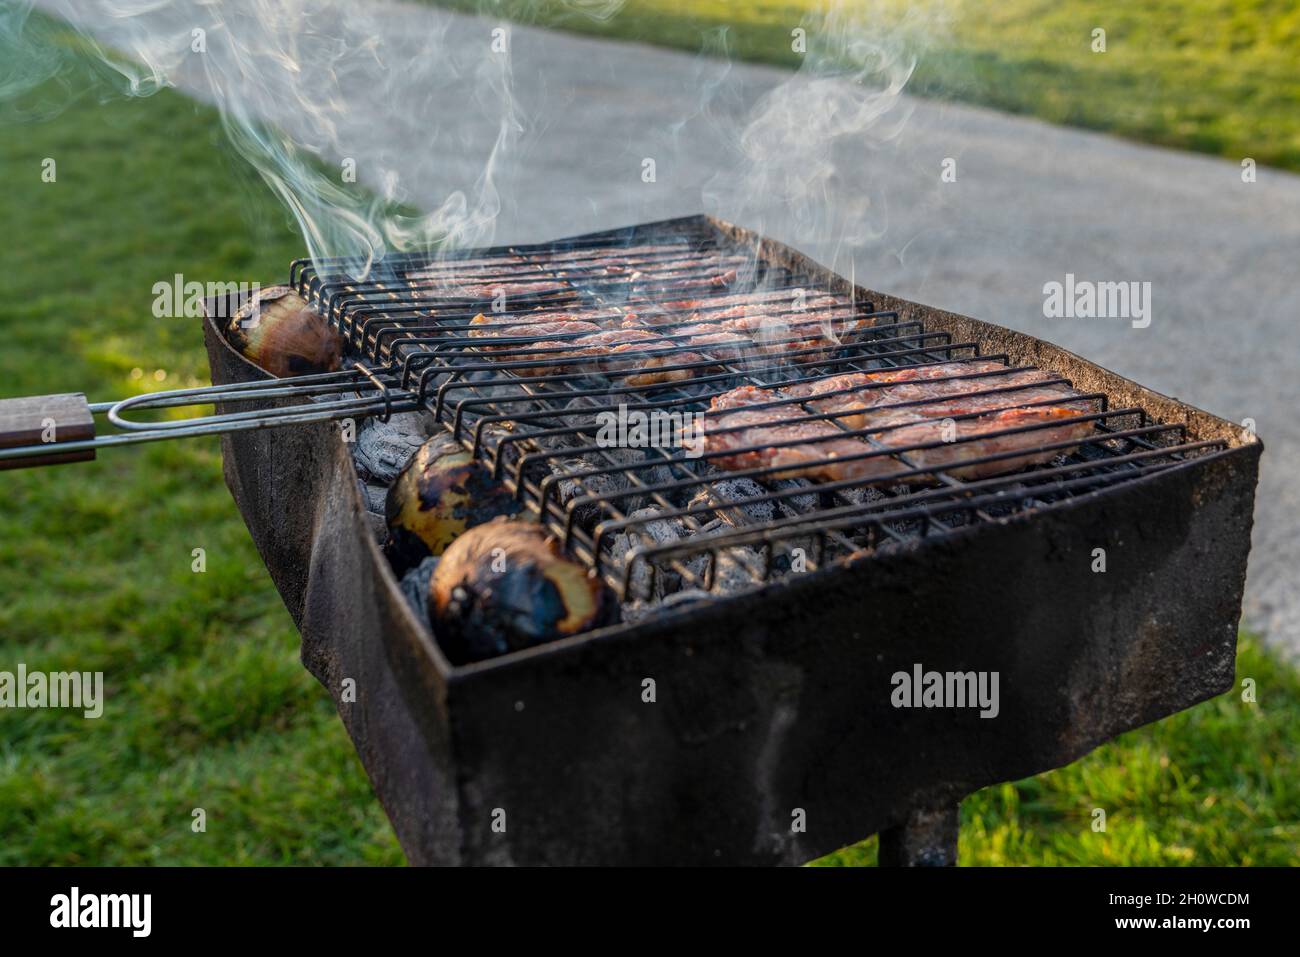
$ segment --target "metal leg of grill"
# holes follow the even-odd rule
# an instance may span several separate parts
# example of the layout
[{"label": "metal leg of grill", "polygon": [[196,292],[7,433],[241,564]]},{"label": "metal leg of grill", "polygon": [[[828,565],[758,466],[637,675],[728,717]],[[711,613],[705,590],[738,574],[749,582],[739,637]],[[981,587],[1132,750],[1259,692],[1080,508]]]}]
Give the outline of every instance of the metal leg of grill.
[{"label": "metal leg of grill", "polygon": [[959,806],[955,804],[945,804],[934,807],[917,808],[910,812],[905,822],[879,833],[879,865],[884,866],[923,867],[956,865],[959,821]]}]

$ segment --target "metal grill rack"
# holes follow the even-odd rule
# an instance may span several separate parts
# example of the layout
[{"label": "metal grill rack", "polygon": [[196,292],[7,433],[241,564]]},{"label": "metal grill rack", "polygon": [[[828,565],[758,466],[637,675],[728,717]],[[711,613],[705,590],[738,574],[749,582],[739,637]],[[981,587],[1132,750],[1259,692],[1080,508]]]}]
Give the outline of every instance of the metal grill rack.
[{"label": "metal grill rack", "polygon": [[[885,548],[1029,509],[1045,508],[1080,494],[1138,477],[1225,445],[1219,441],[1188,442],[1183,426],[1153,423],[1141,408],[1111,408],[1104,393],[1081,395],[1094,409],[1076,417],[1094,427],[1087,439],[1057,443],[1061,454],[1046,465],[979,480],[962,480],[944,469],[924,468],[908,456],[932,445],[886,446],[880,429],[848,430],[841,410],[819,413],[804,400],[777,398],[761,407],[789,407],[786,423],[824,421],[865,442],[860,458],[886,457],[900,465],[891,486],[782,477],[777,466],[722,471],[714,460],[761,446],[689,455],[681,448],[611,449],[596,442],[597,414],[626,410],[666,416],[703,412],[713,398],[741,384],[773,389],[847,372],[1008,358],[982,355],[979,342],[958,342],[850,294],[834,293],[814,276],[769,262],[757,247],[738,244],[697,221],[689,225],[657,224],[570,241],[482,250],[436,260],[421,256],[393,256],[358,282],[355,262],[293,263],[290,282],[334,324],[387,391],[425,405],[461,444],[481,459],[567,546],[630,601],[638,564],[650,573],[640,579],[652,592],[656,574],[670,570],[687,587],[713,590],[720,576],[754,586],[793,567],[806,571],[866,549]],[[671,343],[622,355],[689,378],[653,385],[628,385],[644,368],[610,367],[570,343],[583,332],[501,335],[541,311],[617,329],[620,316],[657,312],[654,331]],[[788,322],[789,337],[763,340],[760,348],[707,350],[674,330],[722,323],[739,296],[758,301],[763,315]],[[1006,394],[1008,408],[1025,385],[998,386],[998,379],[1019,369],[1007,363],[1004,370],[944,376],[971,384],[959,397]],[[681,522],[688,534],[678,542],[658,542],[646,526],[665,519]],[[963,465],[1016,457],[1017,451],[964,458]],[[621,535],[638,544],[620,554],[610,546]],[[1049,428],[1035,423],[1003,432],[1007,435]],[[754,480],[748,494],[735,495],[739,479]],[[688,299],[678,318],[663,312]]]}]

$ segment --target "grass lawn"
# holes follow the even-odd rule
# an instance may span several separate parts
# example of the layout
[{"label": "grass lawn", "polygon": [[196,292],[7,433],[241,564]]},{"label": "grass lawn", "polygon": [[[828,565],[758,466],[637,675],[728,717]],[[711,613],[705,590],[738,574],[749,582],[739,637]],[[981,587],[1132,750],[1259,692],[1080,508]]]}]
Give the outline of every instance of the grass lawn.
[{"label": "grass lawn", "polygon": [[[108,702],[98,721],[55,710],[0,710],[0,864],[397,864],[403,858],[327,696],[297,662],[298,639],[222,483],[217,440],[194,439],[105,453],[97,463],[0,474],[0,670],[103,670]],[[4,128],[0,161],[0,218],[9,232],[0,264],[0,396],[85,388],[93,399],[204,382],[206,366],[198,321],[152,317],[153,284],[180,271],[188,280],[269,280],[281,277],[302,247],[263,185],[226,156],[212,112],[168,91],[141,101],[77,102],[51,121]],[[965,802],[962,850],[965,863],[1290,863],[1299,853],[1300,676],[1248,640],[1238,665],[1259,684],[1259,705],[1245,705],[1231,695],[1126,737],[1068,769],[985,791]],[[875,853],[871,842],[827,858],[829,864],[870,863]],[[1094,806],[1108,812],[1106,834],[1089,830]],[[206,549],[207,573],[191,571],[191,551]],[[41,182],[43,159],[56,159],[57,182]],[[190,830],[195,807],[206,810],[207,832]],[[57,97],[57,87],[47,85],[27,102]]]},{"label": "grass lawn", "polygon": [[[909,89],[1162,144],[1300,170],[1300,9],[1289,0],[1160,0],[1092,2],[1044,0],[845,0],[845,8],[859,3],[885,25],[907,10],[914,21],[921,15],[928,42]],[[425,0],[445,6],[501,12],[502,16],[596,35],[638,40],[695,51],[717,49],[717,30],[726,28],[726,48],[737,58],[795,67],[802,58],[792,50],[791,32],[809,13],[822,8],[826,0],[629,0],[616,15],[604,21],[573,12],[573,0]],[[1092,52],[1092,30],[1105,29],[1106,51]]]}]

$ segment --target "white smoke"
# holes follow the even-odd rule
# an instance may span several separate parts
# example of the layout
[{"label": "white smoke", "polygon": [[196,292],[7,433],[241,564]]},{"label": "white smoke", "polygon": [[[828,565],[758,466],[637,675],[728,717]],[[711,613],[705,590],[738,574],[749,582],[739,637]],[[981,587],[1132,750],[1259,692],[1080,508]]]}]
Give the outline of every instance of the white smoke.
[{"label": "white smoke", "polygon": [[879,0],[834,0],[818,12],[810,13],[792,33],[792,42],[804,46],[800,67],[791,78],[768,91],[729,134],[737,153],[710,181],[705,194],[711,206],[735,211],[737,218],[761,232],[774,231],[795,245],[815,245],[833,264],[841,251],[850,252],[884,236],[889,226],[887,199],[879,164],[891,161],[886,148],[902,134],[913,107],[902,93],[942,21],[941,2],[901,4]]},{"label": "white smoke", "polygon": [[[449,31],[450,18],[430,16],[427,8],[367,0],[5,0],[0,16],[0,102],[62,73],[69,90],[86,78],[69,76],[73,62],[31,6],[82,27],[93,50],[97,87],[139,96],[178,84],[217,105],[232,146],[256,168],[298,223],[310,257],[353,257],[358,273],[393,251],[490,245],[502,206],[503,165],[535,150],[560,149],[583,161],[583,143],[546,141],[553,118],[520,108],[520,95],[545,86],[546,76],[516,76],[510,25],[487,19],[471,34]],[[749,111],[739,108],[747,95],[728,69],[726,29],[702,29],[697,108],[668,126],[668,146],[685,146],[705,124],[718,144],[707,179],[680,193],[759,230],[780,218],[785,239],[854,247],[881,235],[889,224],[883,195],[872,173],[876,150],[897,136],[909,112],[901,95],[938,13],[933,3],[831,0],[790,27],[792,48],[800,43],[798,71],[766,92]],[[481,9],[518,19],[579,17],[604,22],[620,16],[624,0],[572,0],[501,4],[483,0]],[[494,135],[468,137],[449,117],[470,110]],[[392,17],[410,17],[412,30],[393,30]],[[428,184],[448,184],[431,202]],[[573,204],[597,203],[595,190]],[[352,183],[346,164],[361,165]],[[511,196],[521,206],[531,197]]]}]

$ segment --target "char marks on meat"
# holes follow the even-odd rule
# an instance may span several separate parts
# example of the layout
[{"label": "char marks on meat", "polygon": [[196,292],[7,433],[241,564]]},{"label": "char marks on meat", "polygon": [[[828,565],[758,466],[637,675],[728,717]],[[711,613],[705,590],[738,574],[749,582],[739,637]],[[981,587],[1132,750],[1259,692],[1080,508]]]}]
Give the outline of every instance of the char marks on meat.
[{"label": "char marks on meat", "polygon": [[[707,453],[731,452],[713,461],[720,467],[731,470],[762,468],[779,469],[768,478],[804,477],[831,480],[847,477],[843,470],[855,463],[838,461],[841,457],[860,455],[871,450],[858,439],[844,435],[843,431],[827,420],[809,417],[795,404],[781,401],[787,398],[775,390],[742,385],[714,398],[704,421]],[[793,443],[777,447],[777,443]]]},{"label": "char marks on meat", "polygon": [[[1078,420],[1092,409],[1078,393],[1039,370],[1013,370],[985,359],[871,373],[857,372],[770,389],[743,387],[714,398],[706,420],[707,451],[714,454],[752,447],[750,451],[721,455],[715,462],[726,469],[771,468],[775,477],[800,476],[825,480],[851,480],[865,483],[932,482],[933,475],[903,475],[912,470],[945,470],[956,478],[980,478],[1046,462],[1071,449],[1044,449],[1048,445],[1081,441],[1094,432],[1092,422]],[[971,460],[1023,451],[991,462],[968,464]],[[1003,436],[996,433],[1030,427],[1028,431]],[[870,431],[863,437],[848,435],[846,431]],[[898,450],[898,456],[882,454],[886,450]]]},{"label": "char marks on meat", "polygon": [[530,341],[513,343],[506,346],[484,346],[490,349],[526,350],[534,346],[547,351],[507,356],[510,361],[525,360],[536,364],[514,369],[517,374],[534,377],[573,373],[615,374],[625,385],[644,387],[685,380],[694,374],[694,368],[674,368],[679,366],[706,361],[704,357],[692,352],[681,352],[677,344],[649,330],[632,328],[602,329],[596,324],[570,318],[565,314],[551,313],[555,318],[543,320],[531,316],[517,325],[502,326],[481,313],[470,322],[470,336],[475,338],[528,337]]}]

